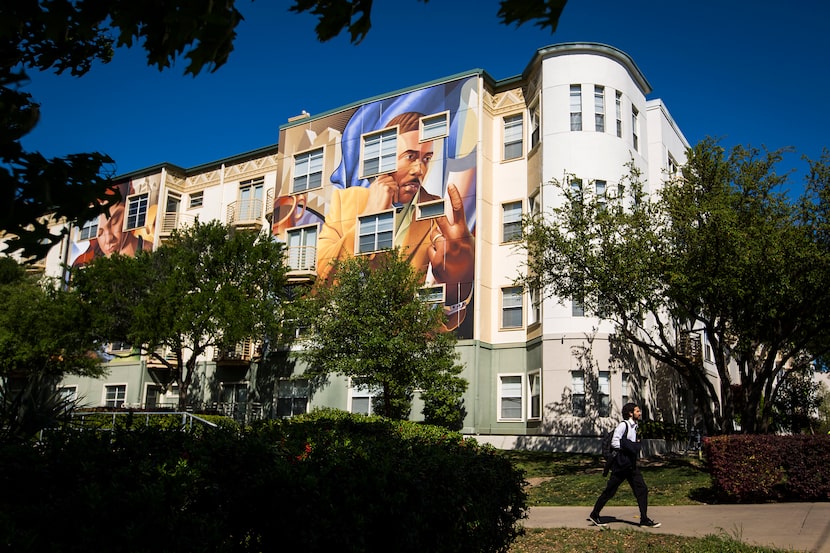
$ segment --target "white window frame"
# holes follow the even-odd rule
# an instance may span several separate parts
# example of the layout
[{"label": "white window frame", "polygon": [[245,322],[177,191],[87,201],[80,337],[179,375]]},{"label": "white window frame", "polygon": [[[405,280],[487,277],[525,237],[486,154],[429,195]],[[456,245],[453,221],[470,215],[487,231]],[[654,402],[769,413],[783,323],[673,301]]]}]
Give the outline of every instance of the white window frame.
[{"label": "white window frame", "polygon": [[594,99],[595,121],[595,132],[605,132],[605,87],[600,85],[594,85]]},{"label": "white window frame", "polygon": [[446,285],[443,283],[421,287],[418,292],[418,298],[428,304],[443,305],[446,300]]},{"label": "white window frame", "polygon": [[531,325],[541,323],[541,291],[538,289],[531,289],[529,292],[529,299],[530,305],[528,311],[528,325]]},{"label": "white window frame", "polygon": [[416,218],[417,220],[438,218],[436,217],[445,216],[445,203],[444,199],[440,199],[417,204]]},{"label": "white window frame", "polygon": [[78,385],[65,385],[58,387],[58,393],[61,399],[69,403],[74,403],[78,398]]},{"label": "white window frame", "polygon": [[122,230],[131,230],[140,228],[145,226],[147,222],[146,220],[149,208],[149,193],[141,193],[128,196],[126,202],[126,215],[124,221],[124,226]]},{"label": "white window frame", "polygon": [[598,399],[599,403],[597,406],[599,417],[610,417],[612,408],[610,391],[611,385],[611,375],[610,371],[604,370],[600,370],[598,374]]},{"label": "white window frame", "polygon": [[503,160],[508,161],[522,158],[524,154],[524,117],[522,113],[508,115],[503,117]]},{"label": "white window frame", "polygon": [[398,126],[363,135],[361,142],[361,177],[366,178],[382,174],[393,172],[397,169],[397,156]]},{"label": "white window frame", "polygon": [[[373,388],[366,384],[361,383],[356,379],[352,378],[350,381],[348,396],[348,411],[351,413],[370,415],[374,415],[373,404],[373,400],[380,392],[377,387]],[[366,399],[368,404],[367,408],[367,412],[359,411],[361,412],[355,411],[354,404],[354,399],[363,399]]]},{"label": "white window frame", "polygon": [[295,153],[293,157],[294,161],[292,184],[291,193],[301,193],[309,190],[318,189],[322,187],[323,174],[324,170],[324,149],[323,147],[303,152]]},{"label": "white window frame", "polygon": [[434,140],[448,136],[449,132],[449,111],[445,111],[440,113],[422,117],[419,122],[419,130],[420,142],[425,142]]},{"label": "white window frame", "polygon": [[[524,309],[524,294],[521,286],[509,286],[501,288],[501,328],[510,330],[523,328]],[[517,324],[508,326],[505,323],[507,314],[518,311],[518,315],[514,315],[510,318],[518,322]]]},{"label": "white window frame", "polygon": [[[394,211],[391,210],[369,215],[362,216],[358,218],[358,228],[355,251],[359,254],[366,254],[391,249],[394,244]],[[366,242],[366,238],[370,236],[374,237],[370,247]]]},{"label": "white window frame", "polygon": [[622,95],[621,91],[616,91],[615,96],[616,122],[616,133],[618,138],[622,138],[623,134],[622,123]]},{"label": "white window frame", "polygon": [[[286,231],[286,259],[291,270],[298,271],[312,271],[316,269],[316,261],[317,255],[316,248],[319,235],[319,229],[317,224],[291,228]],[[291,244],[295,236],[298,237],[299,244]],[[313,236],[313,244],[309,244],[309,238]]]},{"label": "white window frame", "polygon": [[608,184],[606,180],[598,179],[594,181],[595,194],[597,203],[599,209],[604,209],[607,203],[607,198]]},{"label": "white window frame", "polygon": [[199,191],[197,192],[193,192],[189,194],[189,198],[188,209],[193,209],[202,207],[204,203],[204,191]]},{"label": "white window frame", "polygon": [[[506,202],[502,204],[502,243],[515,242],[521,240],[522,236],[522,226],[523,202],[519,200],[517,201]],[[518,210],[515,209],[518,205]]]},{"label": "white window frame", "polygon": [[[572,387],[571,400],[571,414],[575,417],[585,417],[587,413],[586,404],[586,398],[585,375],[583,370],[573,370],[571,373],[571,383]],[[581,409],[577,402],[577,398],[581,398]]]},{"label": "white window frame", "polygon": [[581,84],[571,84],[569,89],[570,107],[570,131],[583,131],[582,110],[582,88]]},{"label": "white window frame", "polygon": [[[524,398],[525,382],[525,376],[520,373],[500,373],[497,377],[497,420],[500,422],[519,422],[524,420],[525,404]],[[517,406],[519,410],[519,417],[505,416],[505,409],[515,411]],[[505,405],[508,400],[513,403],[510,405]]]},{"label": "white window frame", "polygon": [[236,220],[244,221],[251,220],[257,220],[261,218],[262,214],[264,190],[264,177],[259,177],[240,182],[238,186],[238,207]]},{"label": "white window frame", "polygon": [[639,151],[639,110],[632,104],[632,144],[635,151]]},{"label": "white window frame", "polygon": [[99,226],[99,217],[96,217],[82,224],[78,230],[78,241],[85,241],[90,240],[97,237]]},{"label": "white window frame", "polygon": [[[102,406],[109,408],[122,408],[126,402],[128,387],[128,383],[108,383],[104,385],[102,393]],[[108,392],[112,389],[116,391],[115,397],[112,400],[109,399],[110,395]],[[120,404],[116,403],[119,401],[118,393],[118,389],[123,389],[122,397],[120,399]],[[110,401],[116,404],[114,405],[110,405]]]},{"label": "white window frame", "polygon": [[537,146],[541,140],[541,126],[539,102],[537,100],[529,109],[530,142],[530,151]]},{"label": "white window frame", "polygon": [[527,382],[528,390],[528,399],[527,416],[528,420],[540,420],[542,417],[542,377],[541,368],[528,374]]}]

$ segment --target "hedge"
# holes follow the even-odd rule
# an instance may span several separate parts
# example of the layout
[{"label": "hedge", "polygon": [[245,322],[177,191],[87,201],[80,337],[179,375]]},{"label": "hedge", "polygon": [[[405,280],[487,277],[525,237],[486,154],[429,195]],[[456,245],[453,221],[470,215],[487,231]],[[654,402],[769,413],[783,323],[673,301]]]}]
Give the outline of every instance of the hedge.
[{"label": "hedge", "polygon": [[53,434],[39,444],[0,447],[0,541],[7,550],[65,552],[260,552],[298,550],[309,552],[429,551],[434,552],[505,552],[522,530],[518,521],[527,515],[524,475],[493,449],[437,427],[331,412],[265,423],[243,431],[222,428],[194,431],[149,426],[105,432],[69,431]]},{"label": "hedge", "polygon": [[714,489],[722,500],[735,502],[782,501],[830,501],[830,435],[795,435],[789,436],[767,435],[727,435],[704,439],[704,450]]}]

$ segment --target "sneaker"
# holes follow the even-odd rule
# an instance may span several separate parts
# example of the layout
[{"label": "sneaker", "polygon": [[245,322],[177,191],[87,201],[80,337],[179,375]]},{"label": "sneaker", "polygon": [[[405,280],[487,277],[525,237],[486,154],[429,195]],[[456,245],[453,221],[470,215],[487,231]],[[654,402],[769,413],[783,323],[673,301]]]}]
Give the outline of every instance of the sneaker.
[{"label": "sneaker", "polygon": [[591,513],[588,518],[589,521],[594,525],[600,527],[604,527],[607,525],[603,523],[602,523],[600,518],[597,514]]},{"label": "sneaker", "polygon": [[661,525],[661,523],[655,521],[649,518],[644,518],[646,519],[641,520],[640,525],[642,527],[655,528],[659,528]]}]

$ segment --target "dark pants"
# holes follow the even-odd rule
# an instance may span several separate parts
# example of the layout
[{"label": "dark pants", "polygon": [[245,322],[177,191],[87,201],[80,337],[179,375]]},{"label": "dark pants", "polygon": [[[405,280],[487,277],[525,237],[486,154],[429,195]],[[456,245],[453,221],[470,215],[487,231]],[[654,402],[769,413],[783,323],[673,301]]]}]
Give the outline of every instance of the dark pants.
[{"label": "dark pants", "polygon": [[640,513],[640,519],[643,520],[647,519],[648,500],[648,489],[638,467],[621,471],[612,471],[605,489],[597,500],[591,514],[598,515],[607,502],[615,495],[619,487],[624,481],[628,482],[637,501]]}]

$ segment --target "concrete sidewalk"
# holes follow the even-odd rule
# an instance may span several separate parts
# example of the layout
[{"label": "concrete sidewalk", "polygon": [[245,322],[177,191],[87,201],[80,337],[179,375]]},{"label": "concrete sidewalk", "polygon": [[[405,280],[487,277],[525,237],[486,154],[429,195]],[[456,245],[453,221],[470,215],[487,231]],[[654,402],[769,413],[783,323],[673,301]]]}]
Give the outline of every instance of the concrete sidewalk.
[{"label": "concrete sidewalk", "polygon": [[[639,513],[636,505],[621,507],[606,506],[601,513],[602,521],[607,522],[610,529],[634,529],[639,531],[701,537],[712,534],[723,535],[751,544],[794,550],[801,552],[830,553],[830,502],[818,503],[784,503],[749,505],[702,505],[669,507],[653,506],[649,508],[649,516],[663,525],[658,529],[639,528]],[[591,507],[530,507],[529,519],[523,521],[526,528],[554,528],[558,527],[593,528],[600,531],[587,520]]]}]

